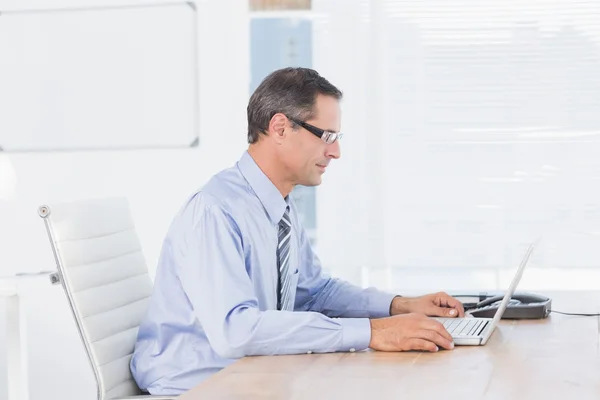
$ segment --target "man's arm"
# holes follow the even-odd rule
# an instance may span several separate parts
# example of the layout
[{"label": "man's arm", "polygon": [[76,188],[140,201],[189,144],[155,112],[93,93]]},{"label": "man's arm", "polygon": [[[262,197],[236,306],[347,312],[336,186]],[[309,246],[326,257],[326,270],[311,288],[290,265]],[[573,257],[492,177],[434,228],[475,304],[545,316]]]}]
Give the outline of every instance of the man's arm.
[{"label": "man's arm", "polygon": [[300,237],[300,246],[301,264],[299,268],[300,273],[295,304],[295,309],[299,311],[313,311],[325,314],[330,317],[362,318],[378,318],[390,316],[391,304],[396,295],[383,292],[373,288],[364,289],[341,280],[328,277],[323,274],[320,260],[311,247],[304,229],[300,226],[298,230]]},{"label": "man's arm", "polygon": [[314,252],[303,229],[300,227],[301,249],[301,265],[299,269],[300,274],[295,305],[295,310],[320,312],[330,317],[355,317],[380,318],[392,315],[415,313],[432,316],[449,317],[464,317],[464,309],[461,302],[443,292],[417,297],[402,297],[397,295],[385,293],[374,288],[363,289],[343,281],[325,276],[322,272],[320,260]]},{"label": "man's arm", "polygon": [[213,349],[224,358],[238,358],[251,355],[266,355],[347,351],[353,348],[357,351],[367,348],[371,339],[370,321],[364,318],[333,319],[316,312],[297,312],[272,310],[260,311],[253,286],[245,267],[243,247],[239,228],[229,213],[219,206],[203,204],[192,234],[185,238],[189,243],[185,262],[179,269],[180,280]]}]

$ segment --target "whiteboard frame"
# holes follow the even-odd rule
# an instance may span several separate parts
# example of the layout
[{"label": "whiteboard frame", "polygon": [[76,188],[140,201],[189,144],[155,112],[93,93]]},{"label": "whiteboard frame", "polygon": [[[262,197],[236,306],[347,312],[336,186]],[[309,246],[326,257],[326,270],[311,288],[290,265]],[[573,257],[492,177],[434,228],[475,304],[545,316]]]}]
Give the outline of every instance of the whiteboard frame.
[{"label": "whiteboard frame", "polygon": [[143,150],[172,149],[186,149],[198,147],[200,142],[199,128],[200,124],[199,118],[200,108],[199,82],[200,66],[198,31],[198,26],[197,5],[192,1],[168,1],[166,2],[150,2],[146,4],[124,4],[102,5],[94,5],[86,7],[75,7],[37,8],[13,10],[9,9],[5,10],[0,9],[0,24],[2,16],[7,15],[33,14],[63,12],[91,11],[96,10],[112,10],[133,9],[179,5],[187,5],[192,9],[194,13],[192,35],[193,53],[192,57],[194,61],[193,76],[193,84],[194,88],[193,99],[194,110],[193,121],[193,130],[194,132],[192,141],[186,145],[154,145],[114,146],[75,147],[37,148],[24,148],[26,147],[4,148],[0,142],[0,153],[37,153],[60,152],[75,152],[84,151],[88,152],[103,151],[120,151]]}]

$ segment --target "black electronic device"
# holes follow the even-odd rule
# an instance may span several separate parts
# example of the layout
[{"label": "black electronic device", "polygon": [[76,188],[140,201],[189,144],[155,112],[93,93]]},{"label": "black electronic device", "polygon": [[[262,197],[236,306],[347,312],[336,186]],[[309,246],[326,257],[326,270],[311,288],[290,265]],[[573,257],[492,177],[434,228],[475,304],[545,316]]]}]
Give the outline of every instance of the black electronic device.
[{"label": "black electronic device", "polygon": [[[550,314],[551,308],[551,298],[537,294],[521,292],[516,292],[512,296],[501,319],[540,319],[545,318]],[[465,311],[475,317],[486,318],[493,318],[501,303],[504,295],[491,296],[484,299],[477,303],[464,303]],[[481,295],[473,295],[472,297],[481,297]]]}]

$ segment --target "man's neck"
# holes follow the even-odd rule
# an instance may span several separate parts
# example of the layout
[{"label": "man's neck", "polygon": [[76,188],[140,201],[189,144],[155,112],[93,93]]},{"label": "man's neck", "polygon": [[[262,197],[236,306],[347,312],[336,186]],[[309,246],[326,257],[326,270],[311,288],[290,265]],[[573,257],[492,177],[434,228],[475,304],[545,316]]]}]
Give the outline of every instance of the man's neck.
[{"label": "man's neck", "polygon": [[249,145],[248,152],[260,169],[274,185],[281,194],[283,198],[286,198],[293,189],[294,185],[285,179],[283,175],[284,170],[279,164],[277,160],[272,153],[258,145]]}]

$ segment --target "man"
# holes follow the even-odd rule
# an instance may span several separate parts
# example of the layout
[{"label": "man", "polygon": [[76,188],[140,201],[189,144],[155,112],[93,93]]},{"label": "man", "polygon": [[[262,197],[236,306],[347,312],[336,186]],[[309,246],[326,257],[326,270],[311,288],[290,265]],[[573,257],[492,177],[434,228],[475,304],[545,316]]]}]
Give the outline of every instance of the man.
[{"label": "man", "polygon": [[249,147],[236,165],[217,174],[199,191],[190,198],[175,218],[166,237],[159,262],[154,290],[147,316],[141,323],[131,368],[138,385],[152,394],[178,394],[190,389],[235,360],[244,356],[317,353],[371,349],[384,351],[453,349],[452,338],[440,323],[425,316],[464,317],[462,303],[444,293],[414,298],[407,298],[381,292],[373,288],[365,289],[325,276],[299,221],[295,205],[289,195],[295,185],[318,186],[330,161],[340,157],[340,100],[343,93],[312,69],[287,68],[271,73],[251,96],[247,110]]}]

